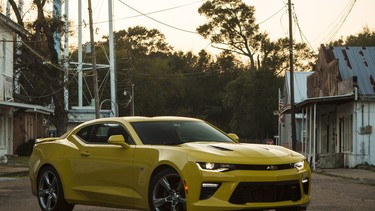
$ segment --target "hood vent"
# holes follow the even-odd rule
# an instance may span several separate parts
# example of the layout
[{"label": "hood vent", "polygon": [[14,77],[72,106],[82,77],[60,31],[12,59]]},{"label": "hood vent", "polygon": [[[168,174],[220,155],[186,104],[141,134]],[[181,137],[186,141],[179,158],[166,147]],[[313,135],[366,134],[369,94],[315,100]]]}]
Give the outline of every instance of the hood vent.
[{"label": "hood vent", "polygon": [[212,147],[219,150],[224,151],[232,151],[234,150],[222,147],[211,145],[210,146]]}]

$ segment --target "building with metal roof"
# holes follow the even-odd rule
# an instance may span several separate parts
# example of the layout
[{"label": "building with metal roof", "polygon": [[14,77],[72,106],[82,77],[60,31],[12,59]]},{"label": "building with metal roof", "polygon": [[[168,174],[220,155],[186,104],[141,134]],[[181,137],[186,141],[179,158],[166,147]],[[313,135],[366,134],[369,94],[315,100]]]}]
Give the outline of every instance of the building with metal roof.
[{"label": "building with metal roof", "polygon": [[[291,117],[289,112],[290,106],[290,72],[286,72],[284,79],[284,87],[280,95],[279,115],[279,119],[278,138],[277,143],[288,148],[292,148],[292,142],[290,134],[291,134]],[[303,101],[307,98],[307,77],[314,72],[294,72],[294,102],[299,103]],[[302,114],[296,114],[296,129],[297,127],[299,132],[296,134],[297,144],[297,149],[301,150],[301,146],[303,134],[301,129],[302,125]]]},{"label": "building with metal roof", "polygon": [[313,167],[329,168],[346,167],[354,167],[360,164],[368,164],[375,165],[375,135],[372,128],[375,124],[375,47],[328,47],[322,46],[319,52],[318,59],[314,73],[307,77],[307,98],[300,102],[296,102],[296,106],[301,112],[304,121],[302,131],[306,131],[302,151],[309,159]]}]

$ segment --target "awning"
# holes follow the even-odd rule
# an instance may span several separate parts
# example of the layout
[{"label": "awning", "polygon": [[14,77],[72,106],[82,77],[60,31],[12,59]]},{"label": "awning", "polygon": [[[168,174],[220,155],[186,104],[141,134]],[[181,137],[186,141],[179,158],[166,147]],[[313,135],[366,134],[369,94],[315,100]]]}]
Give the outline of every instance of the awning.
[{"label": "awning", "polygon": [[46,107],[38,105],[30,104],[21,103],[13,102],[4,101],[0,101],[0,107],[10,107],[21,108],[25,109],[30,112],[35,112],[39,113],[48,114],[54,113],[54,109],[53,109]]},{"label": "awning", "polygon": [[318,97],[314,98],[309,98],[297,104],[296,103],[296,107],[301,108],[310,104],[316,104],[314,103],[321,104],[339,104],[347,102],[354,101],[355,100],[355,96],[354,93],[350,93],[350,94],[341,95],[331,96]]},{"label": "awning", "polygon": [[[312,98],[308,98],[303,101],[296,104],[295,105],[295,112],[301,112],[302,108],[308,106],[312,104],[340,104],[348,102],[351,102],[355,100],[355,95],[352,93],[349,94],[332,96],[328,96]],[[283,114],[287,114],[291,113],[291,107],[290,105],[286,105],[279,113],[280,115]]]}]

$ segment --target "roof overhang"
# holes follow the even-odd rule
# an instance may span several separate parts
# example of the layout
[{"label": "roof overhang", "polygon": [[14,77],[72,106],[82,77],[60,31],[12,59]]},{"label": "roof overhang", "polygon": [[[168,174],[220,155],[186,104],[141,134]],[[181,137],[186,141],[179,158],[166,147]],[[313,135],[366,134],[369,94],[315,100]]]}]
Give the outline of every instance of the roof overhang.
[{"label": "roof overhang", "polygon": [[1,22],[6,25],[10,28],[14,30],[16,32],[21,35],[31,35],[31,33],[17,23],[16,23],[9,18],[4,15],[1,12],[0,15],[0,22]]},{"label": "roof overhang", "polygon": [[355,100],[355,96],[354,93],[350,93],[350,94],[341,95],[331,96],[318,97],[314,98],[309,98],[297,104],[296,105],[297,108],[302,108],[308,106],[312,104],[340,104],[353,101]]},{"label": "roof overhang", "polygon": [[[299,103],[295,104],[295,112],[301,112],[301,110],[305,107],[307,107],[314,104],[324,105],[331,104],[341,104],[349,102],[353,102],[356,98],[355,94],[353,93],[349,93],[351,94],[340,95],[332,96],[328,96],[312,98],[308,98],[303,101]],[[288,105],[284,107],[284,108],[280,113],[280,114],[287,113],[291,113],[291,107],[292,106]]]},{"label": "roof overhang", "polygon": [[53,109],[46,107],[38,105],[30,104],[21,103],[13,102],[4,101],[0,101],[0,106],[7,107],[11,107],[25,109],[28,111],[26,112],[33,112],[46,114],[50,114],[54,113],[54,109]]}]

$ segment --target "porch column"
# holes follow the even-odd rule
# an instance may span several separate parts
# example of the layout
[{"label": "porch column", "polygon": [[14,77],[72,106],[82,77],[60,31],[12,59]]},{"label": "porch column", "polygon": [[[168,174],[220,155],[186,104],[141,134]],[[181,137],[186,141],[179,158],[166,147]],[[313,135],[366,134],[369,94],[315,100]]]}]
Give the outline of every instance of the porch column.
[{"label": "porch column", "polygon": [[316,102],[314,105],[314,112],[313,131],[314,129],[313,134],[314,134],[313,137],[314,137],[313,142],[313,170],[316,170]]},{"label": "porch column", "polygon": [[310,106],[309,111],[310,109],[309,114],[309,154],[308,152],[309,157],[308,157],[310,165],[311,167],[312,163],[310,162],[312,162],[311,158],[312,158],[312,133],[313,135],[312,128],[313,119],[312,114],[312,106]]}]

